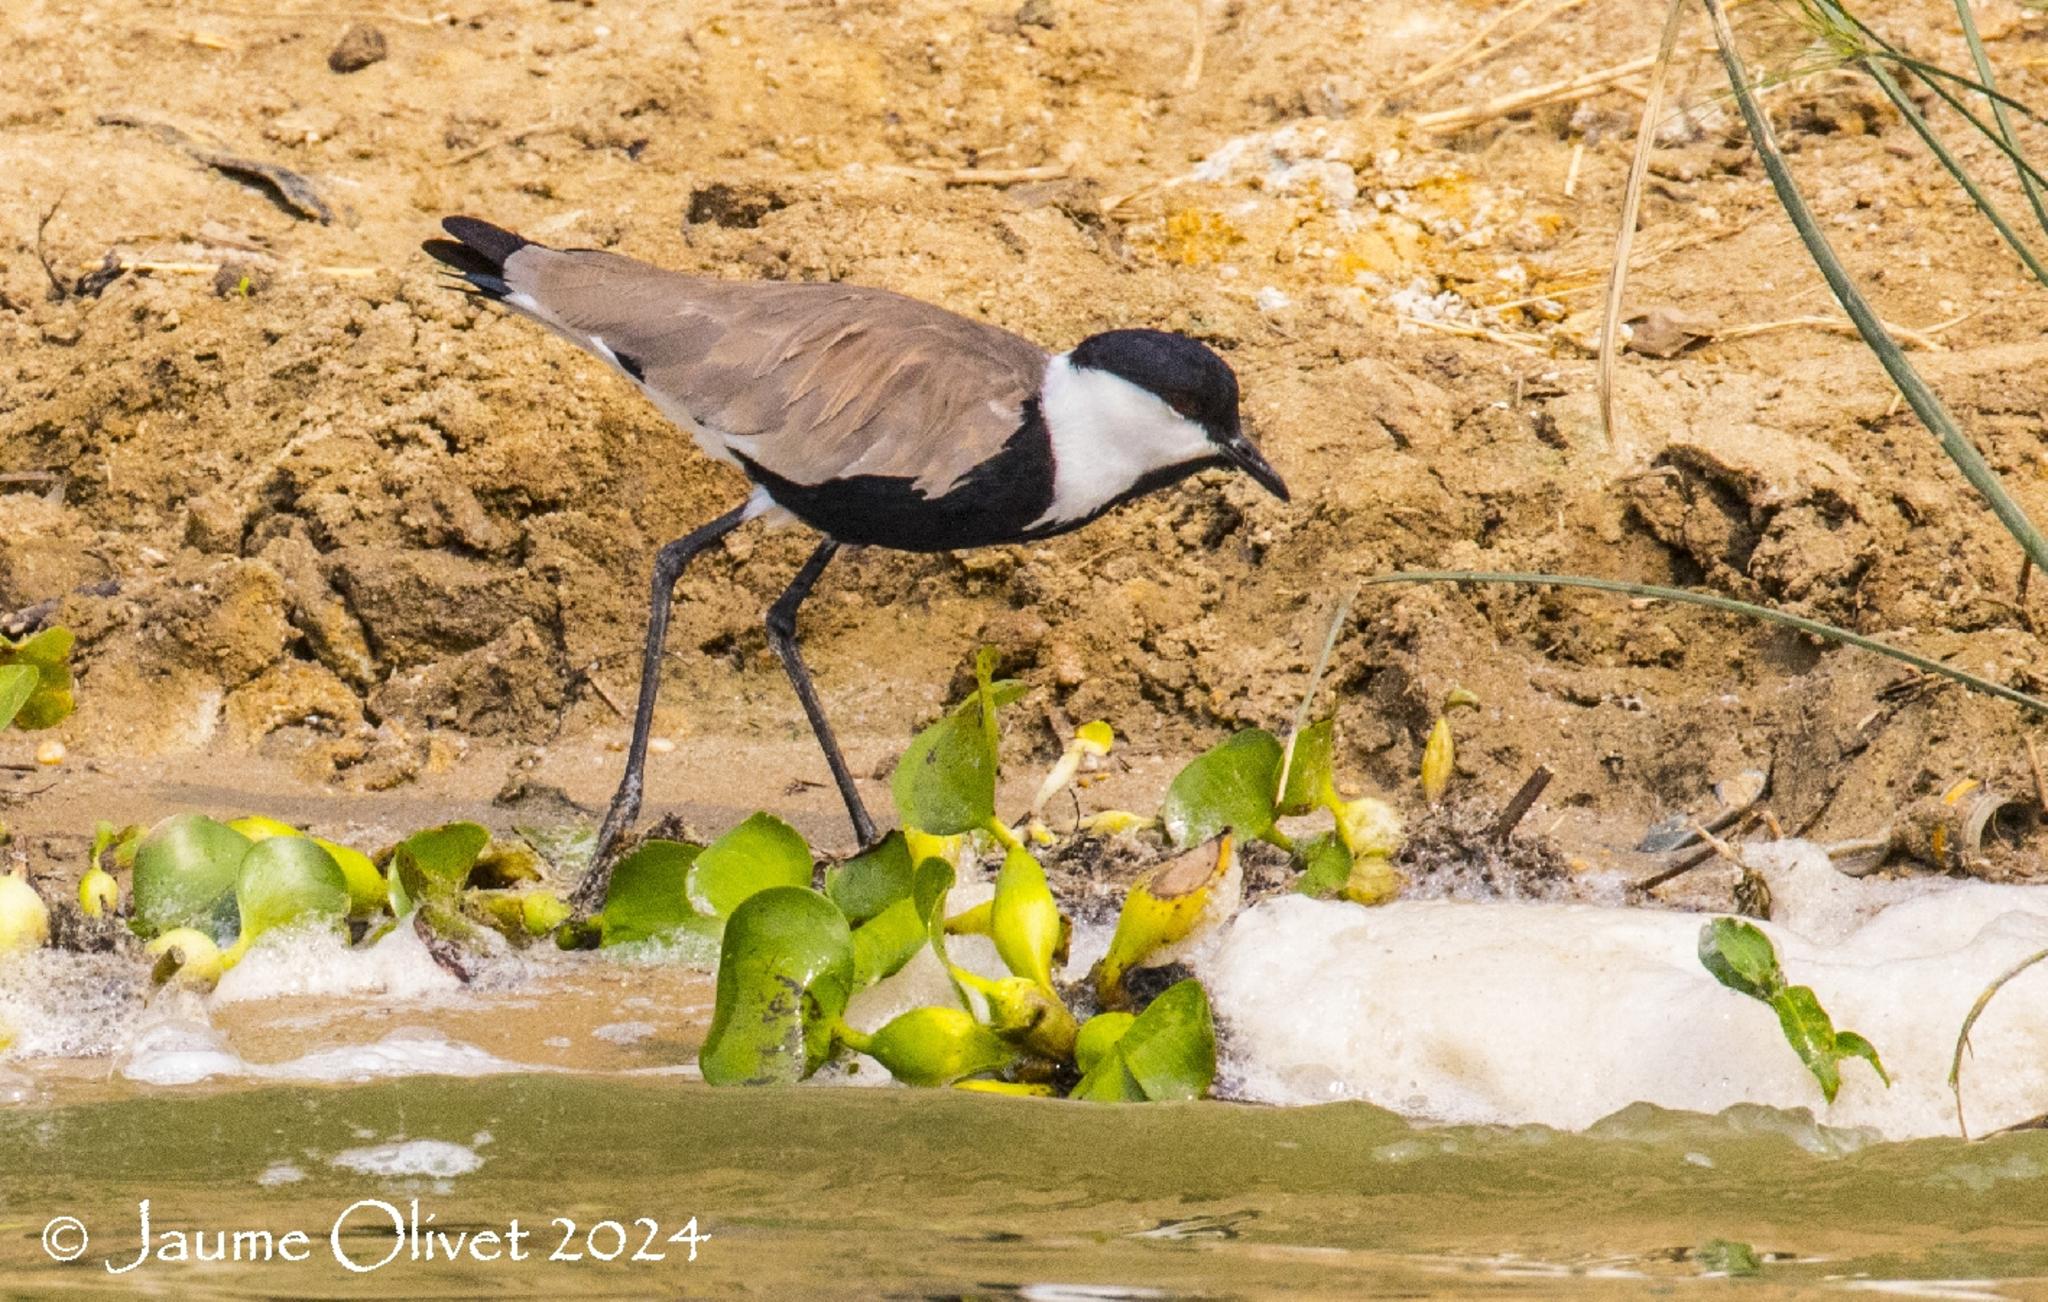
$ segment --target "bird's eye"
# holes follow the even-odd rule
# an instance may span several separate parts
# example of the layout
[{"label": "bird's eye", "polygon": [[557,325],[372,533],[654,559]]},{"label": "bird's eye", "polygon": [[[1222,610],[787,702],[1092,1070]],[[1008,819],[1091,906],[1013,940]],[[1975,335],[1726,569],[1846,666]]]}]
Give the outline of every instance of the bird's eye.
[{"label": "bird's eye", "polygon": [[1179,416],[1190,421],[1198,420],[1198,412],[1196,404],[1191,398],[1183,397],[1172,397],[1167,399],[1169,407]]}]

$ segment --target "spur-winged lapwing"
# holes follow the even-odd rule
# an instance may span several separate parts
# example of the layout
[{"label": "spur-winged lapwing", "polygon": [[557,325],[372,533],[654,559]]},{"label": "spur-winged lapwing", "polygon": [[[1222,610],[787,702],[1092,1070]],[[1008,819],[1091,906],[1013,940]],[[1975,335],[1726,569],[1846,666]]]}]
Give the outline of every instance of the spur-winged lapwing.
[{"label": "spur-winged lapwing", "polygon": [[793,517],[825,536],[766,616],[767,634],[808,717],[863,848],[877,836],[824,715],[795,641],[797,610],[841,546],[876,546],[926,552],[1035,540],[1077,529],[1120,504],[1214,466],[1235,466],[1283,501],[1287,487],[1241,430],[1237,379],[1210,348],[1180,335],[1141,328],[1096,334],[1058,355],[1012,333],[889,291],[831,283],[733,281],[675,273],[607,252],[552,249],[475,218],[450,216],[442,225],[455,240],[430,240],[422,247],[482,294],[531,318],[614,366],[713,458],[737,466],[754,485],[745,502],[657,552],[640,686],[625,774],[600,830],[594,870],[578,889],[578,906],[594,907],[608,879],[611,851],[641,806],[642,772],[673,589],[691,558],[750,518]]}]

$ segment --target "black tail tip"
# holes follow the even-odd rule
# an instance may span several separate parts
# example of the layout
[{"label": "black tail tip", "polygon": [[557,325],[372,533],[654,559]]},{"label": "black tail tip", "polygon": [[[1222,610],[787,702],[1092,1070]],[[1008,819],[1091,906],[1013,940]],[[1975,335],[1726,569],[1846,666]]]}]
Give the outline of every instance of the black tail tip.
[{"label": "black tail tip", "polygon": [[532,242],[517,234],[476,218],[452,215],[442,221],[443,228],[456,240],[430,239],[422,242],[422,250],[453,271],[484,295],[500,300],[510,292],[503,274],[507,259]]},{"label": "black tail tip", "polygon": [[494,271],[501,271],[508,258],[533,242],[516,233],[477,218],[457,215],[444,218],[441,225],[447,233],[490,263]]}]

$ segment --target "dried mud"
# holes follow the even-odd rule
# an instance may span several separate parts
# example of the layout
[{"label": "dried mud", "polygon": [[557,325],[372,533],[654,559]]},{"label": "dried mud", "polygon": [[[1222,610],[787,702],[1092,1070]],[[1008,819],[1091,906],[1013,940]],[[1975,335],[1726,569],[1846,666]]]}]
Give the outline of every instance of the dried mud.
[{"label": "dried mud", "polygon": [[[952,556],[859,555],[830,574],[803,615],[807,651],[858,767],[882,770],[985,639],[1039,692],[1011,743],[1019,760],[1051,750],[1044,713],[1106,718],[1162,772],[1235,726],[1285,725],[1336,602],[1356,577],[1403,566],[1565,570],[1713,588],[1887,636],[2023,688],[2048,685],[2048,656],[2014,594],[2020,558],[1852,338],[1803,326],[1717,342],[1714,332],[1832,310],[1700,57],[1686,57],[1645,202],[1631,302],[1652,317],[1620,373],[1618,442],[1601,438],[1586,349],[1639,103],[1623,89],[1434,137],[1408,117],[1627,60],[1654,45],[1653,13],[1597,0],[1501,55],[1411,93],[1402,84],[1491,16],[1462,0],[740,5],[516,0],[358,14],[377,40],[313,9],[13,2],[0,37],[10,75],[0,102],[0,615],[47,600],[80,636],[81,710],[61,736],[104,795],[223,766],[265,790],[492,792],[547,757],[571,797],[602,799],[632,694],[650,554],[743,492],[600,366],[527,324],[453,294],[416,247],[444,213],[475,212],[551,242],[604,247],[710,275],[859,281],[920,295],[1061,347],[1112,325],[1167,326],[1208,340],[1238,369],[1252,427],[1296,493],[1284,508],[1241,479],[1207,476],[1053,543]],[[1769,805],[1787,829],[1852,837],[1959,775],[2023,783],[2022,721],[2009,706],[1903,680],[1896,665],[1727,617],[1558,591],[1369,589],[1334,657],[1341,768],[1361,790],[1407,791],[1436,702],[1461,683],[1485,704],[1458,719],[1466,797],[1497,809],[1539,762],[1558,776],[1524,828],[1598,851],[1745,766],[1772,769]],[[1921,327],[1962,317],[1916,357],[2026,507],[2048,518],[2040,293],[1918,154],[1904,125],[1844,77],[1780,85],[1769,100],[1830,234],[1889,320]],[[737,534],[683,582],[659,726],[689,761],[655,765],[651,813],[715,769],[722,799],[831,811],[759,620],[809,544],[789,531]],[[2042,101],[2042,20],[2001,11],[1990,38],[2015,96]],[[22,827],[77,823],[83,798],[58,776],[0,774]],[[1953,66],[1964,59],[1943,5],[1888,9],[1890,35]],[[1010,185],[951,184],[960,169],[1040,169]]]}]

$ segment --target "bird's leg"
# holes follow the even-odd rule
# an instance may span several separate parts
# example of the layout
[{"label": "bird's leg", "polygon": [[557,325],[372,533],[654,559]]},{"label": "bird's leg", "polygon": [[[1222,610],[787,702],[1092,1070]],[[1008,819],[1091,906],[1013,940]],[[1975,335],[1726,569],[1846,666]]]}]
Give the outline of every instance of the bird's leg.
[{"label": "bird's leg", "polygon": [[824,714],[796,642],[796,612],[838,550],[841,544],[827,538],[817,547],[780,598],[770,608],[765,619],[768,641],[782,662],[827,761],[862,850],[874,844],[877,839],[876,829],[866,810]]},{"label": "bird's leg", "polygon": [[642,800],[644,762],[658,691],[665,636],[675,585],[691,560],[747,519],[747,507],[743,505],[659,549],[654,564],[648,624],[639,689],[625,772],[600,828],[590,867],[570,898],[579,916],[587,916],[601,906],[611,877],[613,853],[620,838],[638,815]]}]

